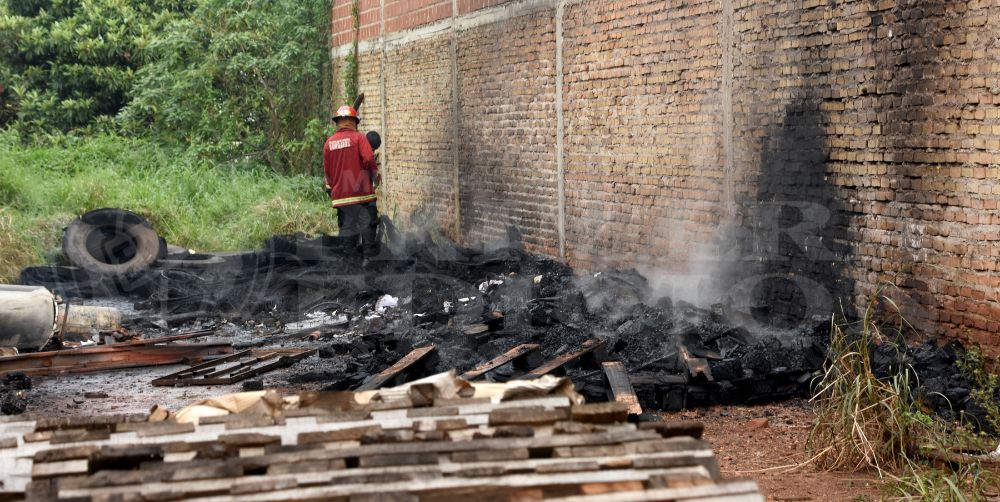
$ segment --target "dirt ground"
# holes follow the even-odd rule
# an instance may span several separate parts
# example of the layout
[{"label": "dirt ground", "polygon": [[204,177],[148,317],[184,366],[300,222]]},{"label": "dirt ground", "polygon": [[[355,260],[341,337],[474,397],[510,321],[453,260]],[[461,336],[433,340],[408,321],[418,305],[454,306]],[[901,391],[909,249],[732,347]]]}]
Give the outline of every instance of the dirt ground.
[{"label": "dirt ground", "polygon": [[864,474],[823,472],[810,465],[794,468],[809,458],[806,452],[806,441],[813,415],[808,402],[800,399],[778,404],[747,406],[726,406],[664,414],[669,419],[697,419],[705,424],[704,438],[712,444],[724,475],[734,478],[748,478],[756,480],[768,501],[846,501],[879,500],[879,483],[873,476]]},{"label": "dirt ground", "polygon": [[[172,411],[176,411],[199,400],[232,393],[243,392],[242,384],[210,386],[175,387],[155,387],[150,384],[151,380],[187,368],[181,365],[128,369],[96,373],[34,378],[27,413],[32,416],[65,416],[95,414],[146,414],[155,405],[163,406]],[[298,385],[293,389],[268,384],[268,379],[289,370],[279,370],[269,374],[262,379],[266,387],[281,393],[291,393],[318,389],[318,385]],[[314,357],[300,364],[316,364],[319,359]]]}]

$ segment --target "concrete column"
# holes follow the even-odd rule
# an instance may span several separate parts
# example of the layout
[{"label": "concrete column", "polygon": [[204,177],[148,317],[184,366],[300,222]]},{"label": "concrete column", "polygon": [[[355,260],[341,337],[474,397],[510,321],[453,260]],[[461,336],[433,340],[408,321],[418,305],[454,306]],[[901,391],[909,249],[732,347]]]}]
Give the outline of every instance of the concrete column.
[{"label": "concrete column", "polygon": [[566,258],[565,231],[566,211],[565,206],[565,190],[564,139],[565,131],[564,127],[563,86],[564,82],[563,71],[563,20],[565,9],[565,0],[559,0],[556,6],[555,17],[555,53],[556,77],[555,100],[557,128],[556,149],[558,206],[558,215],[557,220],[558,228],[559,256],[562,260]]},{"label": "concrete column", "polygon": [[383,184],[388,178],[387,173],[388,173],[390,141],[387,118],[387,102],[385,76],[387,56],[385,46],[385,0],[380,0],[380,25],[378,42],[379,44],[380,62],[379,71],[379,86],[381,121],[382,128],[381,133],[384,139],[381,149],[380,155],[382,176]]},{"label": "concrete column", "polygon": [[736,209],[735,198],[735,183],[734,134],[735,122],[733,109],[734,37],[734,9],[732,0],[721,0],[722,16],[720,23],[720,43],[722,51],[722,77],[721,90],[724,167],[723,194],[723,208],[722,223],[730,223],[735,216]]},{"label": "concrete column", "polygon": [[456,27],[458,12],[458,0],[452,0],[452,6],[451,25],[449,30],[450,38],[451,99],[453,164],[452,180],[454,193],[453,199],[454,209],[454,235],[458,243],[462,241],[460,161],[460,138],[461,134],[460,117],[460,95],[458,85],[457,54],[457,31]]}]

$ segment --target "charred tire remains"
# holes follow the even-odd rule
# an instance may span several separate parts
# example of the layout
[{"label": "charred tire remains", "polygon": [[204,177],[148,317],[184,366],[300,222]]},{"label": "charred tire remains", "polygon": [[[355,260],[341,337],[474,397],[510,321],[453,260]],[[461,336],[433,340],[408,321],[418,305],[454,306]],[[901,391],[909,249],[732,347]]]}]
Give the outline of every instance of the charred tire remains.
[{"label": "charred tire remains", "polygon": [[99,209],[84,215],[70,224],[67,228],[63,240],[63,251],[70,262],[74,265],[95,274],[113,276],[120,276],[145,270],[158,259],[166,255],[166,245],[146,219],[134,213],[119,209]]}]

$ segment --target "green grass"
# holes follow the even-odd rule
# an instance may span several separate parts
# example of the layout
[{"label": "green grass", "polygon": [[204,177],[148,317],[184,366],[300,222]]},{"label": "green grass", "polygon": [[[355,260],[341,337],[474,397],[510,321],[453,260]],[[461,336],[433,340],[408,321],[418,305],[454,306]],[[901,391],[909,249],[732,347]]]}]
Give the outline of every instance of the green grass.
[{"label": "green grass", "polygon": [[24,266],[46,262],[58,250],[63,227],[80,214],[102,207],[120,207],[134,211],[146,217],[169,243],[202,251],[216,251],[258,248],[263,240],[275,234],[302,232],[309,234],[332,233],[336,228],[334,215],[321,185],[320,175],[285,177],[255,166],[218,166],[177,149],[168,148],[149,141],[107,136],[83,139],[63,138],[48,146],[22,146],[13,133],[0,132],[0,282],[12,282]]}]

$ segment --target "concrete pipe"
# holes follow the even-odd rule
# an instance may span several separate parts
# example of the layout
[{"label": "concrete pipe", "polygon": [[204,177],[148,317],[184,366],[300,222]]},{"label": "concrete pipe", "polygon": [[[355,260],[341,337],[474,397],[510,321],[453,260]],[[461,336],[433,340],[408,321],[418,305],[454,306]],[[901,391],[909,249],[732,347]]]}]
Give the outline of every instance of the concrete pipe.
[{"label": "concrete pipe", "polygon": [[34,286],[20,286],[0,285],[0,346],[17,348],[21,350],[38,350],[46,344],[54,332],[57,313],[57,306],[54,295],[45,288]]}]

